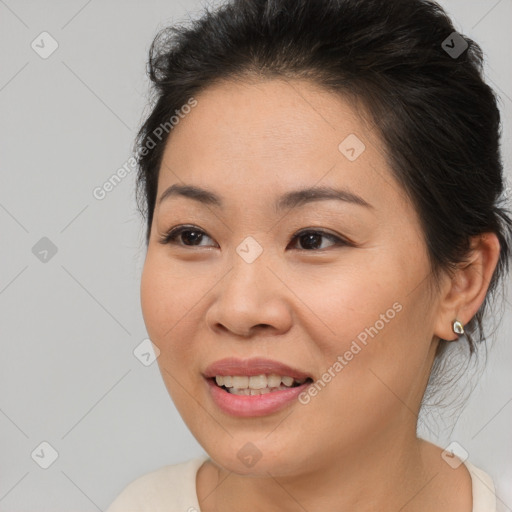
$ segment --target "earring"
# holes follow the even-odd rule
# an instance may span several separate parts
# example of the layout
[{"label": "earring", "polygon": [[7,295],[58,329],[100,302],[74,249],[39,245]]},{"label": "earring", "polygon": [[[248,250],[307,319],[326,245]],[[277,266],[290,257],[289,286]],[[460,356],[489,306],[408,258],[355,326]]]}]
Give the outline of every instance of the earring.
[{"label": "earring", "polygon": [[461,335],[465,334],[464,333],[464,328],[462,324],[459,320],[455,319],[453,322],[453,326],[452,326],[454,333]]}]

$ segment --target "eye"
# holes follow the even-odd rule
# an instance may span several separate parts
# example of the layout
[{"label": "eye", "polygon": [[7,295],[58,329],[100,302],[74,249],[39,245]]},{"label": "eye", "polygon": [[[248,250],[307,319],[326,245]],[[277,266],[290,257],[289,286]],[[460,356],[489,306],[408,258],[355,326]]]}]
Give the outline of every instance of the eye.
[{"label": "eye", "polygon": [[309,251],[312,249],[323,249],[327,248],[322,244],[322,239],[327,239],[333,242],[330,246],[344,246],[349,245],[349,243],[336,235],[320,230],[316,230],[307,229],[295,234],[291,241],[297,240],[304,247],[299,249]]},{"label": "eye", "polygon": [[[203,230],[194,226],[180,226],[173,228],[160,239],[160,243],[165,244],[169,244],[189,246],[201,246],[200,243],[203,239],[203,237],[209,238]],[[180,237],[182,242],[186,243],[177,243],[176,239]]]},{"label": "eye", "polygon": [[[305,229],[296,234],[292,237],[291,242],[295,241],[299,242],[302,247],[297,247],[297,242],[293,248],[308,251],[326,248],[321,239],[329,240],[333,243],[326,247],[335,246],[346,246],[351,244],[341,238],[331,233],[316,229]],[[173,228],[160,239],[160,243],[179,245],[187,247],[204,247],[209,245],[200,243],[206,238],[212,240],[203,230],[194,226],[178,226]]]}]

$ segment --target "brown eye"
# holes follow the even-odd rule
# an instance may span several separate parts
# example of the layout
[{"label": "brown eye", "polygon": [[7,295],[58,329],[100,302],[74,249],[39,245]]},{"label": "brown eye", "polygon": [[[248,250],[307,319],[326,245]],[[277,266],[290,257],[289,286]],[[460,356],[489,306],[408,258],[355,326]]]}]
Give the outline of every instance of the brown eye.
[{"label": "brown eye", "polygon": [[302,247],[299,247],[299,249],[308,251],[320,249],[324,249],[329,247],[322,247],[322,239],[327,239],[333,242],[330,246],[340,246],[349,245],[348,243],[336,235],[319,230],[304,230],[295,235],[292,240],[297,240]]},{"label": "brown eye", "polygon": [[197,247],[202,247],[201,243],[204,237],[209,238],[203,230],[193,226],[180,226],[170,230],[167,234],[164,235],[160,241],[163,244],[170,244],[187,246],[192,247],[199,246]]},{"label": "brown eye", "polygon": [[[310,252],[318,250],[323,250],[333,246],[346,246],[351,244],[334,234],[319,230],[310,230],[304,230],[296,234],[292,239],[297,241],[292,248]],[[208,244],[201,244],[205,238],[211,238],[201,229],[194,226],[179,226],[172,229],[161,238],[160,243],[165,244],[169,244],[187,247],[208,247]],[[332,244],[325,246],[323,240],[329,240]]]}]

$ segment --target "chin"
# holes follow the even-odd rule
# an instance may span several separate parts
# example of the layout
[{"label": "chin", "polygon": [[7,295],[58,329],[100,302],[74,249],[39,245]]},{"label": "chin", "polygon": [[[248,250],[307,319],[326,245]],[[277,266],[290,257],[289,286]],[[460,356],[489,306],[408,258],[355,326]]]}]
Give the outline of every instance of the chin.
[{"label": "chin", "polygon": [[[201,444],[213,462],[224,470],[243,476],[268,478],[269,474],[273,476],[285,476],[297,474],[300,468],[308,467],[308,462],[312,459],[305,453],[303,457],[297,456],[296,449],[281,447],[277,453],[275,447],[270,446],[270,441],[262,439],[260,443],[244,439],[236,439],[226,436],[226,441],[224,445],[217,443],[207,446]],[[290,460],[290,453],[294,453],[294,457]]]}]

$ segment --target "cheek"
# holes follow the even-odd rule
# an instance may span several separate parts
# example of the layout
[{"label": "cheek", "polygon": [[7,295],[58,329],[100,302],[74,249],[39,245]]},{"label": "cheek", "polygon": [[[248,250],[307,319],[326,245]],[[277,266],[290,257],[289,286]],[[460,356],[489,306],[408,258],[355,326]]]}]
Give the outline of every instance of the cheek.
[{"label": "cheek", "polygon": [[427,336],[418,335],[408,314],[412,311],[410,304],[403,304],[403,309],[381,329],[382,324],[372,325],[362,331],[365,337],[350,337],[338,344],[337,349],[332,351],[326,365],[326,372],[321,377],[322,381],[331,379],[324,389],[319,391],[311,410],[331,411],[331,418],[339,422],[338,426],[347,440],[371,436],[375,430],[395,421],[414,421],[416,410],[429,374],[429,351],[430,343]]},{"label": "cheek", "polygon": [[144,266],[143,272],[141,278],[141,289],[140,287],[142,313],[148,333],[152,341],[160,347],[162,337],[172,324],[169,317],[175,310],[171,294],[166,293],[167,287],[166,280],[162,279],[162,275],[154,259],[148,254]]},{"label": "cheek", "polygon": [[401,311],[404,307],[403,278],[398,271],[394,271],[390,262],[384,262],[378,265],[364,264],[357,262],[352,265],[347,265],[337,269],[328,268],[324,271],[312,273],[307,279],[293,279],[294,291],[298,297],[303,298],[307,308],[303,308],[304,314],[301,320],[309,325],[309,329],[314,329],[315,333],[312,338],[325,355],[331,358],[349,349],[352,341],[357,340],[363,344],[378,334],[384,334],[390,331],[390,326],[400,321]]},{"label": "cheek", "polygon": [[[332,274],[339,276],[335,279],[317,278],[297,289],[297,295],[308,297],[308,303],[312,305],[309,323],[310,335],[322,355],[321,371],[318,395],[323,407],[329,407],[329,403],[350,409],[353,414],[372,417],[400,403],[394,394],[406,398],[409,391],[422,383],[428,371],[428,359],[431,346],[430,332],[427,324],[432,320],[424,286],[415,287],[419,277],[424,275],[424,261],[419,257],[414,265],[404,266],[397,257],[369,264],[351,267]],[[301,323],[307,324],[304,316]]]},{"label": "cheek", "polygon": [[201,285],[201,279],[195,279],[187,273],[181,272],[165,257],[155,251],[149,250],[141,277],[141,286],[140,290],[142,311],[149,337],[160,346],[173,338],[173,333],[182,328],[182,319],[186,319],[189,314],[193,311],[194,305],[197,301],[198,288],[204,288],[204,277]]},{"label": "cheek", "polygon": [[179,277],[169,264],[168,259],[157,253],[153,253],[149,249],[142,273],[140,292],[142,313],[148,334],[152,342],[157,346],[160,351],[157,361],[164,382],[170,396],[181,414],[191,408],[190,395],[182,390],[187,389],[190,394],[198,383],[191,378],[198,349],[194,350],[194,338],[190,331],[195,320],[193,316],[194,309],[187,303],[193,304],[194,289],[183,276]]},{"label": "cheek", "polygon": [[198,354],[202,354],[201,344],[205,340],[196,334],[204,324],[204,308],[202,300],[218,278],[199,269],[195,271],[188,270],[172,261],[162,252],[149,250],[147,255],[142,274],[140,291],[142,312],[148,334],[153,343],[159,348],[160,354],[157,360],[169,391],[173,397],[177,384],[173,377],[178,378],[179,382],[188,382],[188,387],[198,385],[194,380],[198,375],[194,372],[198,365]]}]

